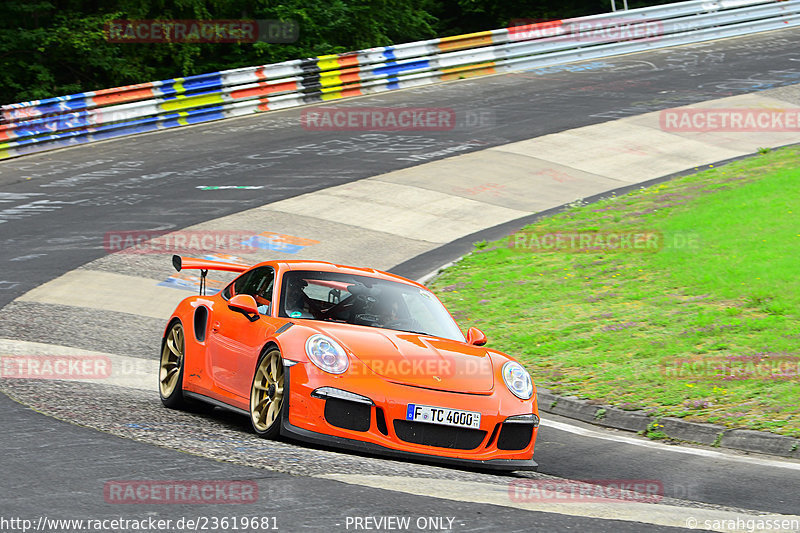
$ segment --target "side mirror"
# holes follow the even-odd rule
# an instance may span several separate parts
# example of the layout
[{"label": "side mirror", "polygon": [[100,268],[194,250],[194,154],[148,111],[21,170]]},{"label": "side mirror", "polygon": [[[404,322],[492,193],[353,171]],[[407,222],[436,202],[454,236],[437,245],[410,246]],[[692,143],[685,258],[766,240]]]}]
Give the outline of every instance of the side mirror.
[{"label": "side mirror", "polygon": [[258,309],[257,304],[253,296],[246,294],[240,294],[231,298],[228,303],[228,307],[233,310],[242,312],[246,314],[253,314],[258,315]]},{"label": "side mirror", "polygon": [[482,346],[486,344],[487,340],[486,335],[479,329],[474,327],[470,327],[467,332],[467,343],[473,345],[478,346]]}]

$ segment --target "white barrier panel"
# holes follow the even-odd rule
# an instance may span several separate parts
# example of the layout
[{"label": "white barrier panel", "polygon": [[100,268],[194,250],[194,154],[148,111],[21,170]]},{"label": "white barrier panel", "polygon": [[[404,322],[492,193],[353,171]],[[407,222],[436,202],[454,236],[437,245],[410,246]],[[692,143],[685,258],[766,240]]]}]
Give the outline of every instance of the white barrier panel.
[{"label": "white barrier panel", "polygon": [[2,106],[0,128],[0,159],[83,143],[238,116],[462,78],[543,67],[791,27],[800,26],[800,0],[697,0],[570,19],[556,20],[469,34],[225,71]]}]

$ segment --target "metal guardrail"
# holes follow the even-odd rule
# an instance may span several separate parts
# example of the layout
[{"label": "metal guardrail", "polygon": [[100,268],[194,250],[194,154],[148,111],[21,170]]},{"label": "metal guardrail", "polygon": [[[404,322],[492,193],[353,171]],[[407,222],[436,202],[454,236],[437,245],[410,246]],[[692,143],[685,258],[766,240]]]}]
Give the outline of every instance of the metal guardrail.
[{"label": "metal guardrail", "polygon": [[800,26],[800,0],[695,0],[626,11],[525,25],[469,34],[246,68],[147,83],[2,106],[0,129],[0,159],[61,147],[279,109],[469,77],[524,70],[791,27]]}]

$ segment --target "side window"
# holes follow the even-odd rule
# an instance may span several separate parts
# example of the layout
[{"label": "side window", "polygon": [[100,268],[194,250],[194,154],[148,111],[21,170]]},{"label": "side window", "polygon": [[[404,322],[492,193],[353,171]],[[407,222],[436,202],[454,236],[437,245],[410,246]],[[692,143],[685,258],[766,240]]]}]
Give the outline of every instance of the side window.
[{"label": "side window", "polygon": [[243,287],[247,282],[247,281],[254,271],[250,271],[241,275],[232,282],[223,290],[222,295],[225,300],[228,300],[237,294],[240,294]]},{"label": "side window", "polygon": [[224,289],[222,296],[227,300],[236,295],[241,294],[248,294],[254,297],[259,307],[260,314],[269,314],[272,297],[274,281],[274,270],[270,267],[267,266],[254,269],[240,276]]}]

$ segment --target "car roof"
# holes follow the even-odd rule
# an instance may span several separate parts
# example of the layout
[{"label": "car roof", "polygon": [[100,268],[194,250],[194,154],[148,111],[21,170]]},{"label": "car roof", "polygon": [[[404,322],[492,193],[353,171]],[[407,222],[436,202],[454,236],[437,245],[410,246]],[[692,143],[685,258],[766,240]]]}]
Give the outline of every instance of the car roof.
[{"label": "car roof", "polygon": [[258,264],[260,265],[281,266],[283,270],[315,270],[365,276],[389,281],[393,281],[425,288],[421,284],[409,279],[372,268],[357,267],[346,265],[342,265],[324,261],[300,260],[274,260]]}]

